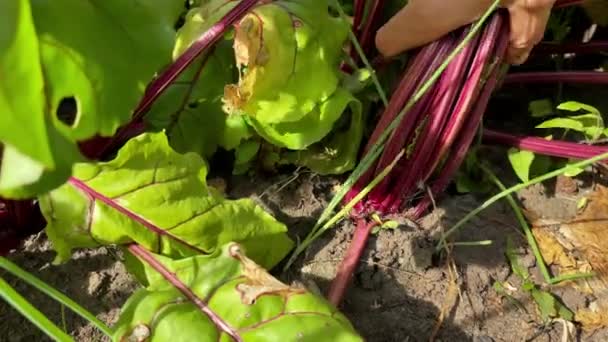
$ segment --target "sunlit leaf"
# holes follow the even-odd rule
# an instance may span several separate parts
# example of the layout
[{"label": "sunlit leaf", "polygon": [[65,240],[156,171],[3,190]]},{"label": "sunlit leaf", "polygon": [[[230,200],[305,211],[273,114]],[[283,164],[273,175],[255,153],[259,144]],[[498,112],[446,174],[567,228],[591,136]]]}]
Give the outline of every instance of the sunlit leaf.
[{"label": "sunlit leaf", "polygon": [[[70,182],[40,198],[40,205],[48,224],[46,231],[57,252],[57,262],[69,260],[72,248],[135,242],[154,252],[173,257],[212,253],[221,245],[230,241],[242,243],[257,262],[269,268],[281,260],[292,247],[292,241],[285,235],[287,228],[249,199],[227,200],[206,183],[207,163],[195,153],[180,154],[170,149],[164,132],[145,134],[129,141],[114,160],[104,163],[76,164],[73,175],[84,185]],[[147,222],[147,226],[138,219]]]},{"label": "sunlit leaf", "polygon": [[[202,301],[197,305],[187,299],[164,278],[151,268],[144,268],[150,286],[137,292],[126,302],[116,327],[114,341],[137,339],[153,342],[173,340],[190,341],[229,341],[227,330],[245,342],[311,341],[328,340],[340,342],[362,341],[347,319],[324,299],[301,287],[285,285],[247,258],[237,244],[228,244],[212,255],[173,260],[157,255],[153,256]],[[202,305],[216,317],[215,323],[200,309]],[[217,325],[218,320],[222,322],[223,326]]]},{"label": "sunlit leaf", "polygon": [[[3,160],[0,184],[0,196],[19,198],[29,197],[56,187],[65,181],[73,163],[81,160],[75,143],[95,135],[111,136],[121,124],[127,121],[144,92],[146,86],[163,66],[169,63],[175,35],[174,26],[184,6],[181,0],[155,1],[115,0],[99,1],[64,0],[49,1],[33,0],[15,0],[1,2],[0,11],[5,19],[0,24],[0,110],[0,141],[11,149],[10,158]],[[34,171],[26,177],[15,177],[16,172],[30,167]]]},{"label": "sunlit leaf", "polygon": [[519,150],[514,148],[510,148],[508,152],[508,157],[512,167],[519,179],[523,182],[527,182],[529,179],[531,167],[536,155],[532,152],[524,150]]}]

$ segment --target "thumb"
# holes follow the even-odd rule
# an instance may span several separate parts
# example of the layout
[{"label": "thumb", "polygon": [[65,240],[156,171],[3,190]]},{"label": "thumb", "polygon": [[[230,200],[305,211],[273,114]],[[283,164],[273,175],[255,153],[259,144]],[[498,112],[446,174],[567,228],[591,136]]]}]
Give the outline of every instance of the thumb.
[{"label": "thumb", "polygon": [[376,47],[384,57],[392,57],[410,49],[418,47],[431,42],[460,27],[473,22],[477,19],[488,9],[492,2],[491,0],[410,0],[408,4],[402,9],[383,26],[378,31],[376,35]]}]

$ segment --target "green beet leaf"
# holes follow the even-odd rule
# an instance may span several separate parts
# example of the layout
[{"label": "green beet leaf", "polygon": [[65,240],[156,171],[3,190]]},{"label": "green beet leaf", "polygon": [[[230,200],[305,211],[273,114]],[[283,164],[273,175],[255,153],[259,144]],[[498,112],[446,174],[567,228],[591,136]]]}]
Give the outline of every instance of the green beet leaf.
[{"label": "green beet leaf", "polygon": [[335,124],[342,116],[345,111],[350,108],[352,112],[360,111],[360,102],[344,89],[339,88],[328,100],[322,103],[310,113],[299,120],[294,122],[285,122],[274,124],[267,124],[252,118],[248,117],[247,120],[264,139],[276,146],[296,150],[302,150],[319,141],[326,137],[333,129]]},{"label": "green beet leaf", "polygon": [[237,67],[240,73],[239,83],[225,86],[224,99],[225,112],[245,115],[250,123],[261,136],[273,144],[282,147],[299,150],[307,147],[325,137],[353,99],[351,94],[341,87],[339,65],[342,54],[342,48],[348,35],[348,23],[330,15],[327,1],[282,0],[257,7],[240,21],[234,32],[234,48]]},{"label": "green beet leaf", "polygon": [[[34,0],[15,0],[1,2],[0,11],[5,19],[0,24],[0,110],[0,141],[10,152],[3,160],[0,178],[0,196],[19,198],[32,196],[51,189],[63,183],[70,173],[72,164],[81,158],[75,143],[96,135],[109,136],[128,119],[143,94],[146,86],[158,70],[171,61],[171,52],[175,38],[174,26],[183,8],[183,0],[160,1],[113,0],[101,1],[59,0],[52,1]],[[25,168],[32,169],[26,176],[18,174]]]},{"label": "green beet leaf", "polygon": [[[242,141],[251,137],[253,133],[243,117],[236,115],[227,115],[222,108],[222,98],[225,85],[234,81],[238,76],[233,62],[234,54],[229,40],[224,40],[217,43],[213,49],[200,57],[184,73],[177,81],[173,83],[155,104],[145,118],[154,129],[166,129],[172,147],[179,152],[195,152],[207,157],[211,156],[219,146],[227,150],[235,149]],[[176,59],[197,39],[231,9],[235,6],[236,2],[230,2],[214,0],[189,11],[185,18],[185,22],[178,32],[173,53]]]},{"label": "green beet leaf", "polygon": [[114,160],[104,163],[77,163],[74,168],[74,180],[39,198],[41,209],[48,223],[46,231],[57,253],[56,263],[65,261],[70,258],[72,248],[136,242],[150,251],[172,257],[180,257],[212,253],[220,246],[230,241],[240,242],[250,251],[252,258],[264,266],[270,268],[280,261],[292,247],[292,242],[286,235],[286,227],[249,199],[227,200],[206,184],[207,166],[205,161],[195,153],[179,154],[170,148],[164,132],[144,134],[129,141],[119,152]]},{"label": "green beet leaf", "polygon": [[530,174],[530,170],[535,158],[535,154],[532,152],[524,150],[520,150],[515,148],[510,148],[508,151],[508,158],[512,167],[519,179],[523,182],[528,182]]},{"label": "green beet leaf", "polygon": [[[240,340],[245,342],[304,341],[321,341],[352,342],[363,341],[345,317],[324,299],[299,286],[289,286],[280,282],[247,257],[239,244],[229,243],[212,255],[198,256],[177,260],[155,255],[149,255],[175,276],[171,283],[148,265],[144,269],[150,285],[132,295],[123,308],[122,313],[115,327],[114,341],[139,340],[151,341],[231,341]],[[183,285],[201,301],[196,305],[173,286],[176,281]]]},{"label": "green beet leaf", "polygon": [[297,151],[290,151],[286,152],[283,158],[286,162],[304,166],[321,175],[340,174],[350,171],[356,166],[359,149],[363,134],[364,119],[361,107],[361,102],[353,100],[347,111],[334,126],[334,130],[321,141],[312,145],[305,150]]},{"label": "green beet leaf", "polygon": [[339,64],[342,53],[342,47],[346,40],[349,27],[347,23],[329,14],[327,1],[312,2],[304,0],[281,0],[258,7],[240,21],[235,32],[234,46],[237,66],[243,73],[239,84],[227,87],[226,100],[230,108],[244,112],[262,122],[275,123],[299,120],[315,108],[317,103],[325,101],[333,94],[339,83]]}]

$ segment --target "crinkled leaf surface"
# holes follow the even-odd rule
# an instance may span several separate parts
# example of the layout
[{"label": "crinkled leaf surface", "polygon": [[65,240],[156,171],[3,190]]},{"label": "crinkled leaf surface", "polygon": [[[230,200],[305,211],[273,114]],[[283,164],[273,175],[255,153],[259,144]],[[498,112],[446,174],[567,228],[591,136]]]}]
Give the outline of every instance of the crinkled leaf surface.
[{"label": "crinkled leaf surface", "polygon": [[339,65],[342,47],[346,40],[349,28],[347,23],[330,15],[328,1],[281,0],[258,7],[240,21],[236,29],[234,44],[237,66],[243,73],[239,84],[227,87],[225,102],[235,111],[243,112],[259,121],[267,123],[276,123],[298,121],[314,109],[319,102],[324,102],[333,94],[339,83]]},{"label": "crinkled leaf surface", "polygon": [[240,21],[234,33],[234,48],[237,67],[241,75],[238,83],[226,86],[224,94],[225,112],[246,115],[249,122],[262,137],[277,146],[297,150],[301,150],[323,139],[330,131],[352,100],[352,95],[340,85],[341,74],[339,68],[343,45],[346,40],[349,28],[347,23],[330,15],[327,1],[280,0],[258,7]]},{"label": "crinkled leaf surface", "polygon": [[[242,243],[250,252],[253,259],[266,267],[272,267],[285,256],[292,246],[292,241],[285,235],[286,227],[249,199],[226,200],[206,184],[207,165],[199,155],[193,153],[179,154],[169,147],[164,132],[144,134],[131,140],[120,150],[115,160],[105,163],[77,164],[74,169],[74,177],[96,193],[87,192],[70,182],[40,198],[41,209],[48,223],[46,230],[57,252],[57,263],[69,259],[72,248],[136,242],[151,251],[172,257],[180,257],[214,252],[218,247],[230,241]],[[148,228],[133,218],[144,220],[152,224],[157,231]],[[107,201],[127,211],[128,215],[109,205]]]},{"label": "crinkled leaf surface", "polygon": [[302,150],[321,140],[329,134],[333,129],[335,124],[340,118],[347,108],[350,108],[352,112],[360,111],[360,102],[344,89],[338,88],[334,94],[326,101],[322,103],[311,112],[297,121],[291,122],[283,122],[275,124],[267,124],[250,117],[246,119],[264,139],[276,146],[282,147],[294,150]]},{"label": "crinkled leaf surface", "polygon": [[253,132],[242,116],[226,114],[222,109],[223,86],[231,81],[234,77],[235,70],[233,64],[229,61],[232,57],[232,51],[227,41],[221,41],[216,46],[207,56],[203,56],[185,72],[177,82],[173,83],[155,104],[145,118],[148,124],[156,129],[165,129],[171,145],[177,152],[195,152],[206,157],[211,156],[219,146],[229,150],[236,148],[242,141],[252,136]]},{"label": "crinkled leaf surface", "polygon": [[[252,261],[246,257],[238,244],[229,243],[212,255],[173,260],[159,256],[154,257],[201,299],[207,307],[245,342],[302,341],[333,341],[346,342],[362,340],[345,317],[326,301],[301,287],[291,287],[281,283]],[[145,273],[148,278],[148,287],[137,292],[128,300],[116,325],[115,342],[135,337],[145,337],[147,341],[235,341],[214,323],[211,319],[155,271],[146,266]]]},{"label": "crinkled leaf surface", "polygon": [[[175,34],[174,25],[184,5],[182,0],[111,0],[101,1],[87,0],[15,0],[1,2],[0,11],[4,18],[0,24],[0,113],[0,141],[11,149],[10,158],[4,159],[0,176],[0,194],[7,197],[25,197],[54,188],[66,180],[72,165],[80,157],[75,142],[98,134],[108,136],[127,120],[142,95],[146,85],[160,68],[169,62]],[[16,169],[20,171],[27,167],[33,170],[27,177],[19,177]]]},{"label": "crinkled leaf surface", "polygon": [[304,150],[300,151],[288,151],[284,157],[285,161],[307,167],[313,171],[321,175],[340,174],[350,171],[356,166],[359,149],[363,134],[363,130],[364,120],[360,102],[353,100],[347,112],[351,115],[343,115],[341,119],[336,123],[334,129],[326,138]]},{"label": "crinkled leaf surface", "polygon": [[[205,156],[211,156],[219,146],[231,151],[253,134],[243,117],[236,115],[227,115],[222,109],[222,98],[225,85],[233,82],[238,76],[233,62],[234,56],[230,41],[224,40],[217,43],[214,48],[187,69],[177,82],[173,83],[155,104],[145,118],[150,125],[157,129],[166,129],[171,146],[179,152],[195,152]],[[174,58],[178,57],[198,38],[232,8],[237,3],[214,0],[191,10],[187,14],[184,25],[178,31],[174,53]]]}]

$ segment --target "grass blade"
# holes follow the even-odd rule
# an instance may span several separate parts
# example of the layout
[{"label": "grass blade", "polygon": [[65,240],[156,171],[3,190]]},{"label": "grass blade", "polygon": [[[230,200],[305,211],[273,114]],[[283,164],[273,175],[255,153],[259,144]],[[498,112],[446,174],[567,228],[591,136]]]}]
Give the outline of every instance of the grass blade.
[{"label": "grass blade", "polygon": [[107,326],[93,314],[65,295],[47,284],[30,273],[24,270],[9,260],[3,257],[0,257],[0,267],[10,273],[42,292],[80,316],[92,324],[106,335],[111,337],[113,333],[112,329]]},{"label": "grass blade", "polygon": [[573,169],[585,168],[595,163],[608,158],[608,152],[594,157],[578,162],[553,171],[540,176],[523,183],[520,183],[497,194],[489,198],[478,207],[470,212],[447,231],[445,233],[441,238],[436,248],[436,251],[440,251],[446,243],[446,239],[452,234],[459,230],[466,223],[481,212],[489,207],[496,202],[511,194],[528,187],[559,176]]},{"label": "grass blade", "polygon": [[[591,273],[571,274],[554,277],[550,274],[549,270],[545,262],[539,247],[530,227],[521,209],[517,204],[513,196],[509,194],[506,198],[512,208],[517,219],[524,232],[527,241],[531,248],[536,260],[536,263],[543,277],[548,284],[556,284],[563,281],[591,277],[596,274]],[[486,165],[479,163],[479,166],[501,191],[505,191],[507,189],[498,178]]]},{"label": "grass blade", "polygon": [[2,278],[0,278],[0,296],[14,308],[46,334],[55,341],[66,342],[74,340],[70,336],[65,333],[45,316],[45,315],[36,308],[23,297]]}]

